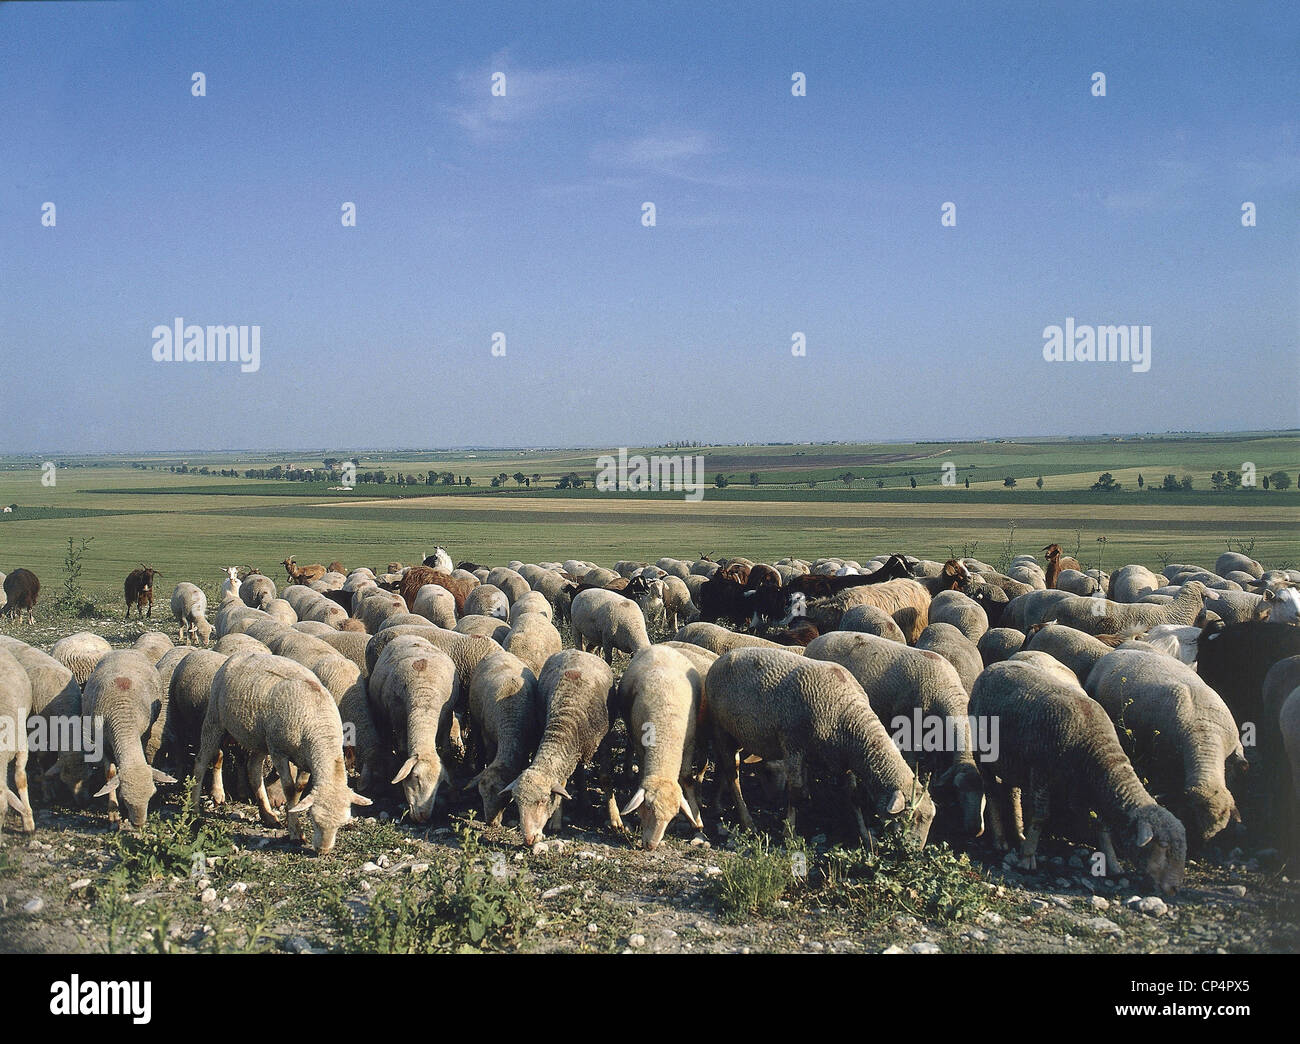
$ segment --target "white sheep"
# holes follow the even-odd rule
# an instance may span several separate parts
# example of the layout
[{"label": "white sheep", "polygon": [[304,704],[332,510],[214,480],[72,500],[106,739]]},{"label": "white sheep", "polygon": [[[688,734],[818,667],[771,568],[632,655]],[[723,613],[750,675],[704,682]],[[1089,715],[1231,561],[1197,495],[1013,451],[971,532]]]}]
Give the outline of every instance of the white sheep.
[{"label": "white sheep", "polygon": [[549,657],[563,648],[562,638],[559,632],[547,618],[540,614],[527,613],[520,616],[507,633],[502,643],[503,647],[527,664],[535,675],[539,675]]},{"label": "white sheep", "polygon": [[187,646],[196,641],[207,647],[213,627],[206,620],[207,599],[205,593],[196,585],[186,582],[180,582],[175,587],[170,600],[171,610],[179,625],[178,635]]},{"label": "white sheep", "polygon": [[118,810],[122,806],[131,825],[143,828],[149,802],[156,792],[155,782],[174,783],[175,779],[150,765],[145,753],[145,738],[153,731],[163,712],[165,697],[153,663],[137,650],[118,650],[104,657],[89,677],[83,695],[83,712],[92,719],[103,719],[107,783],[94,796],[108,796],[111,822],[121,823]]},{"label": "white sheep", "polygon": [[106,639],[93,633],[82,631],[61,639],[50,649],[50,655],[65,666],[71,671],[79,686],[84,686],[90,675],[101,660],[112,651],[112,647]]},{"label": "white sheep", "polygon": [[425,584],[419,588],[412,604],[411,613],[425,618],[434,624],[447,629],[453,629],[456,623],[455,598],[447,588],[437,584]]},{"label": "white sheep", "polygon": [[[371,805],[370,800],[352,792],[347,783],[341,718],[333,697],[310,671],[298,663],[277,656],[252,653],[232,656],[215,674],[194,771],[196,807],[208,769],[212,765],[224,735],[229,734],[249,755],[248,766],[249,784],[257,799],[264,824],[279,826],[266,793],[263,760],[269,754],[282,780],[290,822],[294,814],[309,813],[313,829],[312,845],[321,856],[331,851],[339,828],[350,818],[350,805]],[[213,796],[218,805],[225,797],[214,772]],[[308,790],[297,804],[298,784],[309,777]],[[290,762],[299,769],[297,778],[290,772]]]},{"label": "white sheep", "polygon": [[405,755],[404,762],[391,783],[403,786],[414,823],[425,823],[431,818],[440,786],[450,780],[438,748],[438,734],[450,732],[450,716],[458,698],[460,688],[455,665],[450,657],[419,636],[409,634],[389,643],[379,657],[367,684],[371,709],[380,728],[386,730],[399,756]]},{"label": "white sheep", "polygon": [[628,727],[629,746],[640,751],[641,773],[639,787],[620,813],[625,816],[639,809],[643,843],[651,852],[660,845],[669,822],[681,811],[698,830],[704,828],[694,790],[696,779],[696,725],[705,683],[702,673],[692,660],[677,650],[654,645],[637,652],[619,682],[618,695]]},{"label": "white sheep", "polygon": [[497,587],[488,583],[483,583],[473,589],[464,600],[462,615],[475,615],[492,616],[505,621],[509,615],[510,601],[504,591]]},{"label": "white sheep", "polygon": [[498,825],[511,796],[502,789],[522,773],[540,742],[546,710],[538,695],[536,674],[518,657],[503,651],[484,658],[479,665],[469,690],[467,703],[471,725],[468,755],[470,763],[481,770],[464,786],[465,790],[477,788],[483,802],[485,822]]},{"label": "white sheep", "polygon": [[580,591],[572,601],[572,624],[577,648],[582,651],[599,647],[606,662],[612,664],[612,651],[616,648],[631,656],[650,644],[643,613],[635,602],[615,592],[597,588]]},{"label": "white sheep", "polygon": [[247,576],[241,584],[238,592],[240,600],[246,605],[252,608],[262,609],[276,597],[277,589],[271,578],[259,573],[252,573]]},{"label": "white sheep", "polygon": [[[27,729],[33,701],[31,682],[25,670],[11,652],[0,647],[0,736],[10,733],[0,744],[0,813],[0,829],[7,806],[20,814],[23,832],[31,833],[36,830],[29,794],[27,772],[28,752]],[[8,771],[11,760],[14,766],[14,793],[8,789]]]}]

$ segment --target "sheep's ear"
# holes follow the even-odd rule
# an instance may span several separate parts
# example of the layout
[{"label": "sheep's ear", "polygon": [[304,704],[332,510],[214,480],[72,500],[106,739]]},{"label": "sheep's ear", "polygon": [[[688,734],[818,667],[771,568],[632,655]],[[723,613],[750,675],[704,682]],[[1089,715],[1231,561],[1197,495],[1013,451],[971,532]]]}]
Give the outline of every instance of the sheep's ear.
[{"label": "sheep's ear", "polygon": [[413,756],[408,758],[391,782],[393,784],[398,784],[408,776],[413,769],[418,759],[418,756]]},{"label": "sheep's ear", "polygon": [[369,806],[373,804],[372,800],[351,790],[349,794],[351,804],[359,806]]},{"label": "sheep's ear", "polygon": [[512,793],[517,790],[517,785],[519,781],[519,777],[517,777],[501,789],[501,794]]},{"label": "sheep's ear", "polygon": [[1241,815],[1237,807],[1234,802],[1230,815],[1230,819],[1232,822],[1241,823],[1242,819]]},{"label": "sheep's ear", "polygon": [[468,791],[477,787],[485,772],[479,772],[460,788],[463,791]]},{"label": "sheep's ear", "polygon": [[697,817],[685,795],[681,794],[679,800],[679,807],[686,817],[697,829],[701,829],[703,825],[701,820]]},{"label": "sheep's ear", "polygon": [[889,795],[883,798],[880,803],[880,809],[882,813],[890,815],[895,815],[903,811],[906,806],[906,798],[902,790],[895,790]]},{"label": "sheep's ear", "polygon": [[168,774],[156,768],[152,768],[152,775],[153,779],[156,783],[169,784],[173,784],[177,782],[175,778]]},{"label": "sheep's ear", "polygon": [[5,803],[16,812],[23,813],[26,811],[21,801],[15,793],[6,787],[3,787],[4,791]]},{"label": "sheep's ear", "polygon": [[1144,847],[1152,841],[1154,837],[1153,831],[1150,825],[1145,822],[1141,822],[1138,828],[1136,844],[1139,848]]},{"label": "sheep's ear", "polygon": [[96,792],[93,796],[97,798],[106,796],[117,790],[120,783],[120,777],[115,775],[114,777],[110,778],[100,790]]},{"label": "sheep's ear", "polygon": [[59,777],[61,773],[61,767],[58,761],[57,761],[42,773],[42,778],[50,779]]},{"label": "sheep's ear", "polygon": [[308,811],[312,806],[314,802],[314,794],[309,794],[294,806],[288,810],[289,813],[296,814]]},{"label": "sheep's ear", "polygon": [[566,800],[573,800],[563,786],[558,784],[554,784],[551,789],[551,794],[559,796]]},{"label": "sheep's ear", "polygon": [[743,764],[750,764],[761,763],[764,759],[755,754],[751,754],[743,760]]},{"label": "sheep's ear", "polygon": [[620,815],[627,815],[641,806],[644,800],[645,795],[644,788],[639,788],[627,804],[621,811]]}]

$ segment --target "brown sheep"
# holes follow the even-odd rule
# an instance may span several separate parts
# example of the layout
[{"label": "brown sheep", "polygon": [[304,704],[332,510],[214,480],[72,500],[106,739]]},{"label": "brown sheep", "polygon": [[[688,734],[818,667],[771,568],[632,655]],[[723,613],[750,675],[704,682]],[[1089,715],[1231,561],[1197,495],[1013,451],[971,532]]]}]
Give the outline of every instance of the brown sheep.
[{"label": "brown sheep", "polygon": [[[130,609],[135,605],[139,617],[152,616],[154,577],[163,575],[150,566],[142,564],[140,567],[130,572],[124,582],[124,590],[126,605],[126,615],[129,620]],[[144,611],[146,603],[148,607],[147,615]]]},{"label": "brown sheep", "polygon": [[463,614],[465,600],[475,585],[466,580],[438,571],[426,566],[414,566],[406,571],[397,587],[398,592],[407,603],[408,611],[412,610],[415,598],[420,588],[428,584],[435,584],[445,588],[453,595],[457,618]]}]

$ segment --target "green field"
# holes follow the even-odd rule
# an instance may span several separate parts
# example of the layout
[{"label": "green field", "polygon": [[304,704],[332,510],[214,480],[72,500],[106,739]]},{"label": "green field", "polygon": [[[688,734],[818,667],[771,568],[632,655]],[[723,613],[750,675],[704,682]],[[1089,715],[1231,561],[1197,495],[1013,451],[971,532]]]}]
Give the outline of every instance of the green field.
[{"label": "green field", "polygon": [[[709,482],[703,501],[687,502],[680,493],[636,494],[554,489],[557,477],[574,471],[589,481],[601,449],[362,454],[357,471],[412,474],[421,484],[364,483],[347,492],[329,491],[329,483],[243,478],[245,469],[316,467],[342,452],[57,457],[54,485],[42,484],[41,458],[0,458],[0,503],[18,506],[0,517],[0,570],[31,567],[52,595],[59,588],[67,539],[94,538],[83,564],[82,586],[97,598],[117,598],[124,574],[143,560],[160,569],[167,584],[188,578],[215,592],[224,565],[255,565],[276,576],[281,558],[380,566],[394,560],[410,563],[440,543],[456,558],[486,563],[579,557],[605,562],[626,558],[743,554],[753,557],[841,555],[860,559],[895,550],[932,558],[964,553],[995,561],[1011,539],[1014,552],[1034,552],[1052,540],[1107,568],[1135,560],[1159,569],[1162,559],[1211,562],[1232,543],[1270,565],[1300,565],[1300,436],[1286,433],[915,444],[643,448],[642,453],[702,453]],[[1258,476],[1286,471],[1292,489],[1210,491],[1212,472],[1239,470],[1253,462]],[[1152,491],[1166,473],[1192,477],[1192,491]],[[474,485],[423,485],[429,471],[471,476]],[[1112,494],[1087,489],[1106,470],[1123,486]],[[491,489],[490,479],[499,473],[529,475],[529,489],[509,478],[502,489]],[[940,469],[947,460],[957,465],[958,486],[940,484]],[[725,489],[711,484],[717,473],[735,477]],[[195,472],[238,469],[237,478]]]}]

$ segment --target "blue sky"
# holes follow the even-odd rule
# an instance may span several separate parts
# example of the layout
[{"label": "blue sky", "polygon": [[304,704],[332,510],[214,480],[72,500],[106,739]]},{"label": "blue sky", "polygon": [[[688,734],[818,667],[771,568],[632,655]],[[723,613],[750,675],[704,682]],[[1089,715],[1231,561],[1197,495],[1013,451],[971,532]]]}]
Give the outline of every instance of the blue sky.
[{"label": "blue sky", "polygon": [[[781,5],[615,4],[0,4],[0,451],[633,444],[685,438],[717,441],[939,439],[1000,435],[1279,428],[1300,425],[1300,13],[1294,4],[819,4]],[[153,361],[151,330],[178,317],[197,324],[260,324],[261,368]],[[1151,325],[1152,368],[1043,361],[1043,329],[1070,316],[1078,323]],[[358,205],[357,228],[341,227],[342,202]],[[1241,227],[1242,202],[1257,204],[1257,227]],[[940,206],[956,203],[957,227],[940,227]],[[792,72],[807,75],[807,97],[791,96]],[[57,226],[41,227],[43,203],[57,204]],[[192,72],[206,74],[206,97],[191,96]],[[491,96],[492,73],[506,74],[506,97]],[[1093,72],[1106,73],[1106,97],[1090,93]],[[506,333],[506,357],[490,355],[495,331]],[[791,356],[793,332],[806,335],[807,356]],[[656,226],[642,227],[643,202],[656,204]]]}]

